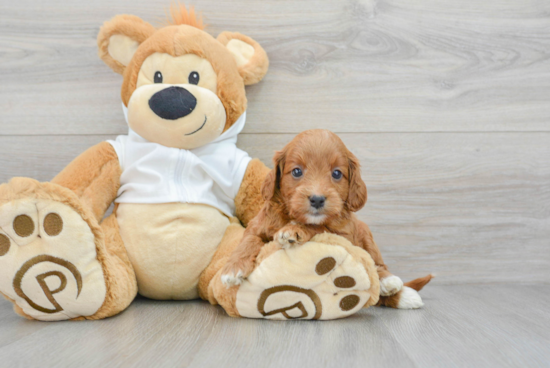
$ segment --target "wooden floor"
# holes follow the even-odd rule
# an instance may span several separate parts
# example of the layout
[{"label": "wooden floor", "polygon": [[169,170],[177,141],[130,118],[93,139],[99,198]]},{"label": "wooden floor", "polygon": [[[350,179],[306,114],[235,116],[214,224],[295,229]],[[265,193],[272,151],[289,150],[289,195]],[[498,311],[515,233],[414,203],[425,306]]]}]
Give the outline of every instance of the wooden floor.
[{"label": "wooden floor", "polygon": [[550,366],[550,286],[498,286],[490,285],[454,286],[431,286],[422,293],[427,306],[421,310],[409,311],[380,308],[370,308],[344,320],[322,322],[306,321],[283,322],[236,319],[227,316],[223,310],[200,301],[186,302],[163,302],[139,299],[123,314],[111,319],[102,321],[49,323],[33,322],[14,317],[9,302],[0,301],[0,367],[32,367],[38,364],[43,367],[214,367],[287,367],[291,368],[324,367],[541,367]]},{"label": "wooden floor", "polygon": [[[247,88],[249,103],[247,124],[237,144],[269,165],[272,155],[300,131],[322,127],[337,132],[362,162],[362,174],[369,190],[369,201],[358,216],[370,225],[390,270],[408,280],[434,271],[438,278],[423,291],[426,307],[418,311],[371,309],[346,320],[329,322],[295,322],[285,323],[230,319],[220,310],[201,302],[173,303],[138,300],[122,316],[99,322],[49,324],[24,321],[12,313],[8,302],[0,301],[0,366],[158,366],[244,366],[433,367],[550,366],[550,98],[550,2],[546,0],[188,0],[204,13],[211,35],[227,30],[248,34],[264,46],[271,61],[269,73],[260,84]],[[98,59],[95,38],[102,22],[120,13],[135,14],[157,26],[171,0],[0,0],[0,183],[19,175],[47,181],[87,147],[127,132],[120,105],[120,78]]]}]

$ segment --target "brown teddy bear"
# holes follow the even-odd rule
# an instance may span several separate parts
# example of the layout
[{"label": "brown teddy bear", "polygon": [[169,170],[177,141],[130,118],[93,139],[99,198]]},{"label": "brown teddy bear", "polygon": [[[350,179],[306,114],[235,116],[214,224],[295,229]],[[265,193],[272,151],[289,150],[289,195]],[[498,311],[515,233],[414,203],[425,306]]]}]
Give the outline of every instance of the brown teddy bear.
[{"label": "brown teddy bear", "polygon": [[[363,307],[376,304],[379,298],[379,282],[374,264],[368,253],[335,235],[322,234],[300,247],[284,250],[275,243],[268,244],[256,260],[256,269],[242,285],[227,288],[221,284],[220,272],[228,256],[242,238],[244,227],[262,205],[261,188],[269,169],[236,147],[237,135],[245,125],[247,101],[244,87],[259,82],[268,70],[268,56],[257,42],[239,33],[223,32],[215,39],[203,30],[202,22],[190,11],[172,8],[173,24],[158,29],[135,16],[120,15],[105,23],[98,35],[99,55],[104,62],[123,77],[121,96],[130,134],[94,146],[78,157],[50,182],[42,183],[26,178],[15,178],[0,187],[0,292],[13,302],[19,314],[36,320],[99,319],[115,315],[128,307],[138,293],[149,298],[182,300],[200,298],[222,305],[230,315],[263,318],[282,318],[332,319],[348,316]],[[334,286],[333,279],[344,274],[357,280],[353,288]],[[104,219],[106,212],[114,201],[114,213]]]}]

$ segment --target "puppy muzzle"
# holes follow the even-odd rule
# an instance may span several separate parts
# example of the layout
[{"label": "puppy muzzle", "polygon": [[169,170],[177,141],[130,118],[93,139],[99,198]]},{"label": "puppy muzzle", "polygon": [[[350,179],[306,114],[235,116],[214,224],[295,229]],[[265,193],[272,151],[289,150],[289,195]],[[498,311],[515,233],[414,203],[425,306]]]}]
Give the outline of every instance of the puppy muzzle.
[{"label": "puppy muzzle", "polygon": [[326,198],[327,197],[323,196],[314,195],[309,197],[310,205],[310,206],[316,210],[319,210],[324,207],[326,199]]}]

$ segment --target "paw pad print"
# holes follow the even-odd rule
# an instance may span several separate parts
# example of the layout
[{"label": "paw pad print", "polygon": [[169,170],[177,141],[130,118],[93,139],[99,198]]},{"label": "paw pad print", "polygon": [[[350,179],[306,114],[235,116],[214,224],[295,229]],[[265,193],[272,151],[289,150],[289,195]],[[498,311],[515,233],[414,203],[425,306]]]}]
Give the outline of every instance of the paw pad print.
[{"label": "paw pad print", "polygon": [[35,228],[33,220],[29,216],[25,215],[19,215],[14,219],[13,224],[13,228],[16,234],[21,237],[27,237],[31,236],[34,232]]},{"label": "paw pad print", "polygon": [[[332,271],[335,267],[337,263],[333,257],[327,257],[318,262],[316,266],[315,270],[318,275],[324,275]],[[341,311],[347,311],[351,310],[357,306],[360,301],[360,297],[356,295],[348,295],[343,297],[339,304]],[[333,282],[337,288],[346,289],[352,288],[357,284],[354,278],[350,276],[340,276],[335,278]]]},{"label": "paw pad print", "polygon": [[43,224],[45,232],[50,236],[56,236],[60,234],[63,229],[63,221],[61,217],[56,213],[49,213],[44,219],[44,224]]},{"label": "paw pad print", "polygon": [[8,253],[11,244],[9,239],[6,235],[2,234],[0,234],[0,257],[1,257]]}]

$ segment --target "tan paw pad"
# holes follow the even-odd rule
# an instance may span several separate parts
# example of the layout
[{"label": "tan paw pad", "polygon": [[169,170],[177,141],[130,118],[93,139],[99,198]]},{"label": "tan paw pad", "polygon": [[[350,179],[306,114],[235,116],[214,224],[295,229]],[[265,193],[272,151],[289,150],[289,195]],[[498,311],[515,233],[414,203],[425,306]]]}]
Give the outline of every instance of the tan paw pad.
[{"label": "tan paw pad", "polygon": [[11,244],[10,240],[9,239],[6,235],[2,234],[0,234],[0,257],[1,257],[7,254],[10,248]]}]

